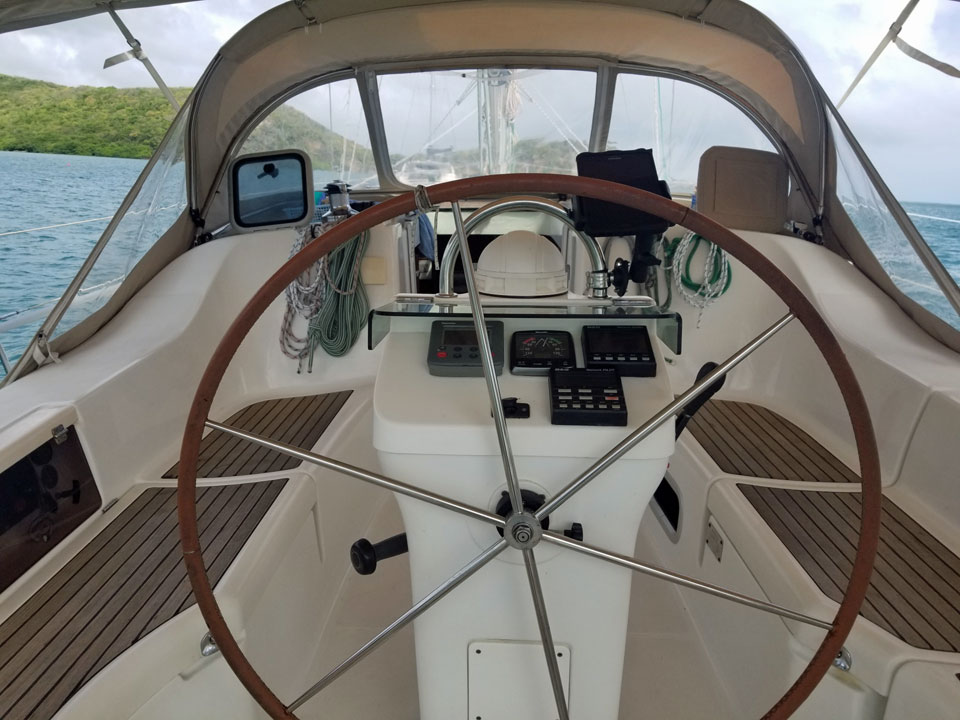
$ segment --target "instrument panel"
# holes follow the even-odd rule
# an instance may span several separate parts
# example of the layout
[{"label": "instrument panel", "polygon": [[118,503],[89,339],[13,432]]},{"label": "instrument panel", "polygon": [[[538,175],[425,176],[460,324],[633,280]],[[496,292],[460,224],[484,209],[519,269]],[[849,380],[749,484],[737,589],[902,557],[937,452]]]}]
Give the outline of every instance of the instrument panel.
[{"label": "instrument panel", "polygon": [[[511,375],[550,377],[544,384],[545,398],[549,398],[551,424],[559,425],[626,425],[627,409],[621,378],[651,378],[656,376],[657,364],[648,329],[645,325],[594,324],[582,326],[578,345],[573,334],[566,330],[537,328],[512,332],[509,343],[509,367]],[[478,340],[472,320],[450,320],[432,321],[427,360],[430,375],[450,377],[482,377],[483,372]],[[506,357],[503,321],[486,320],[496,372],[500,376]],[[531,402],[535,397],[514,397],[507,400]],[[513,393],[521,395],[519,386]]]},{"label": "instrument panel", "polygon": [[510,366],[511,373],[521,375],[547,375],[552,368],[576,367],[576,356],[572,334],[566,331],[544,330],[516,331],[512,336]]}]

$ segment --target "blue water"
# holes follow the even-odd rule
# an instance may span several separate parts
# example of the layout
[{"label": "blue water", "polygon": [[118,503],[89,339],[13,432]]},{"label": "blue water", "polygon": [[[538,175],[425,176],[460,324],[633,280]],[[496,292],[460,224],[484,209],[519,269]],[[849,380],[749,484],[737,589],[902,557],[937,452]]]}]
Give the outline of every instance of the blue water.
[{"label": "blue water", "polygon": [[[144,160],[0,152],[0,251],[0,327],[9,314],[56,300],[72,279],[110,219],[13,235],[3,235],[12,231],[94,218],[106,218],[114,213],[145,165]],[[43,318],[21,327],[0,331],[0,341],[11,362],[19,356]],[[41,307],[29,315],[45,315],[50,309]]]},{"label": "blue water", "polygon": [[[107,224],[108,219],[21,234],[3,235],[11,231],[110,216],[118,207],[145,164],[142,160],[0,152],[0,324],[2,328],[5,316],[58,298],[70,281]],[[954,277],[960,280],[960,205],[908,202],[904,206],[928,242]],[[875,250],[887,270],[898,275],[898,283],[906,292],[941,316],[957,323],[955,314],[916,260],[902,261],[903,252],[893,248],[886,252],[878,246]],[[18,357],[41,321],[41,317],[19,328],[0,330],[0,342],[12,362]],[[45,316],[47,309],[41,308],[31,314]]]}]

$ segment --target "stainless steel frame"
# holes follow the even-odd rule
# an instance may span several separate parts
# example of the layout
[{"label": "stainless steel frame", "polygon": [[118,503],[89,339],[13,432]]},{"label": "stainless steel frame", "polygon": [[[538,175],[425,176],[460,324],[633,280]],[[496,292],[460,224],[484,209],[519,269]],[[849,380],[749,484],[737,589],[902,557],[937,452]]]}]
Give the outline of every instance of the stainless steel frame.
[{"label": "stainless steel frame", "polygon": [[[603,252],[596,239],[578,230],[567,213],[550,202],[525,198],[507,201],[478,210],[471,214],[463,225],[457,224],[456,231],[448,243],[441,261],[439,276],[439,296],[446,297],[453,297],[453,278],[456,260],[461,254],[461,244],[466,245],[466,241],[458,242],[462,232],[468,237],[474,229],[487,220],[503,212],[521,210],[536,210],[557,218],[571,229],[581,241],[586,250],[592,266],[592,271],[598,278],[602,276],[604,283],[604,289],[595,288],[592,297],[605,299],[608,282],[608,272]],[[469,257],[469,251],[464,251],[464,257]],[[460,213],[456,210],[455,217]],[[464,262],[465,269],[468,263]]]}]

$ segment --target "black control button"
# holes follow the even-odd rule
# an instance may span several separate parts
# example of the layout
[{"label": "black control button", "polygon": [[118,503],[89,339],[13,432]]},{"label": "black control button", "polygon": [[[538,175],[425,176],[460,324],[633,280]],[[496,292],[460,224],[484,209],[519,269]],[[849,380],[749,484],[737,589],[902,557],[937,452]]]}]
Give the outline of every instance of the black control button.
[{"label": "black control button", "polygon": [[454,358],[462,358],[462,353],[455,352],[452,356]]}]

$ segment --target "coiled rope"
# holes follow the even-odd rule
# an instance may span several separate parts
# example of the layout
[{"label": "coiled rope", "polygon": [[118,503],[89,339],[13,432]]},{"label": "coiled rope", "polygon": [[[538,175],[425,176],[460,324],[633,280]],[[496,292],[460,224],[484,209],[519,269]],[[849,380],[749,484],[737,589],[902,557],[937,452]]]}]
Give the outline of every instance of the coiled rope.
[{"label": "coiled rope", "polygon": [[[345,354],[353,345],[366,323],[369,305],[365,289],[360,274],[361,261],[368,245],[369,233],[365,232],[320,259],[286,288],[287,306],[281,327],[280,340],[281,349],[286,356],[299,360],[298,372],[302,371],[305,359],[308,364],[307,371],[312,373],[314,353],[320,346],[330,355],[339,357]],[[310,226],[300,231],[291,248],[291,258],[323,232],[314,233]],[[297,336],[292,328],[297,316],[309,321],[306,337]]]},{"label": "coiled rope", "polygon": [[[671,241],[665,240],[663,244],[664,261],[663,266],[667,287],[667,298],[663,306],[668,308],[672,298],[671,285],[675,286],[678,293],[690,304],[699,309],[697,326],[699,327],[704,311],[729,289],[732,281],[732,273],[729,260],[725,252],[701,236],[688,231],[684,236]],[[706,254],[701,282],[694,280],[691,273],[691,263],[702,242],[706,248]]]},{"label": "coiled rope", "polygon": [[346,354],[353,345],[367,321],[369,305],[365,289],[360,274],[361,263],[369,240],[369,231],[365,232],[331,252],[320,272],[327,288],[331,291],[322,303],[319,311],[310,321],[308,333],[309,371],[312,371],[313,355],[317,346],[321,347],[331,356],[338,357]]}]

